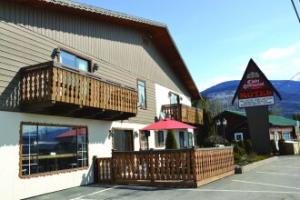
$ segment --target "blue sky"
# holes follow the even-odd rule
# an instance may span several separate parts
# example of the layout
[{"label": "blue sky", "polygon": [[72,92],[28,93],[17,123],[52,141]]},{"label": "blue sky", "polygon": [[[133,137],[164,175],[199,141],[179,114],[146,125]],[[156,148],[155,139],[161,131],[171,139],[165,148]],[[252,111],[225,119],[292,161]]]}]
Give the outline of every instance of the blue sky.
[{"label": "blue sky", "polygon": [[[293,10],[292,5],[290,0],[187,0],[183,1],[165,0],[94,0],[79,0],[77,1],[111,10],[117,11],[165,23],[168,27],[184,60],[192,75],[200,91],[218,83],[229,80],[239,80],[241,77],[250,58],[253,58],[268,78],[276,80],[289,79],[300,71],[300,25]],[[294,79],[300,80],[300,75]],[[298,4],[298,0],[294,2]]]}]

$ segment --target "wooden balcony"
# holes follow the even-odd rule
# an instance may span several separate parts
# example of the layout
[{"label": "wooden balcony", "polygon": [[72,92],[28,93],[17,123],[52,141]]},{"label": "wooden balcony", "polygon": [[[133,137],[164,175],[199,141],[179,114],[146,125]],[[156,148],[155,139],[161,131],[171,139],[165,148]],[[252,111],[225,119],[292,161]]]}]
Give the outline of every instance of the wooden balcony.
[{"label": "wooden balcony", "polygon": [[181,104],[172,104],[170,105],[163,105],[162,108],[162,112],[176,120],[186,123],[197,125],[199,125],[203,124],[203,112],[201,109],[185,105]]},{"label": "wooden balcony", "polygon": [[83,118],[110,120],[122,120],[136,116],[137,110],[137,93],[135,89],[123,86],[119,84],[101,78],[93,75],[90,73],[85,73],[63,67],[59,63],[53,62],[48,62],[37,65],[26,67],[21,70],[20,97],[21,110],[27,112],[45,114],[50,114],[64,116]]}]

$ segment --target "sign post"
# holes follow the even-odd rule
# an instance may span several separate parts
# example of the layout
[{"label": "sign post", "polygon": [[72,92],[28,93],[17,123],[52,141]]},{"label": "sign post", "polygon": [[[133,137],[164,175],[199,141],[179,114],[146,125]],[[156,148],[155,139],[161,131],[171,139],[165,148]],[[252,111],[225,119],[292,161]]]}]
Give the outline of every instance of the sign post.
[{"label": "sign post", "polygon": [[271,151],[269,131],[269,127],[268,106],[275,104],[274,95],[275,94],[281,99],[280,95],[256,64],[251,58],[247,67],[241,81],[240,82],[233,99],[232,104],[237,97],[238,99],[238,106],[241,108],[245,108],[248,122],[249,130],[254,151],[259,154],[269,154]]}]

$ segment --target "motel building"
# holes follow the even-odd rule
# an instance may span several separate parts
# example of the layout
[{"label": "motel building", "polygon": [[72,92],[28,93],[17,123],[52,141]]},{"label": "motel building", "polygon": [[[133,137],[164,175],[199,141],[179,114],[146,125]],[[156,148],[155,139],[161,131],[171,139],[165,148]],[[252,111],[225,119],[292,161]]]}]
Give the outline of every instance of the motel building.
[{"label": "motel building", "polygon": [[[231,142],[234,141],[239,141],[252,140],[250,133],[248,122],[248,119],[245,112],[235,111],[226,110],[216,116],[214,120],[216,123],[216,129],[218,134],[226,139]],[[287,142],[291,142],[298,139],[299,136],[297,134],[299,125],[298,127],[297,121],[282,116],[274,115],[269,115],[269,136],[270,140],[274,140],[277,150],[279,150],[278,143],[281,138]]]},{"label": "motel building", "polygon": [[[149,149],[165,149],[166,131],[139,131],[148,125],[166,116],[196,127],[202,124],[202,111],[192,106],[191,102],[200,98],[198,90],[170,34],[166,25],[156,22],[64,0],[14,0],[10,1],[0,1],[0,126],[0,157],[2,161],[0,167],[1,200],[21,199],[83,185],[93,183],[93,157],[110,157],[113,149],[117,151],[137,151]],[[177,144],[181,148],[188,148],[194,146],[194,129],[181,129],[175,131]]]}]

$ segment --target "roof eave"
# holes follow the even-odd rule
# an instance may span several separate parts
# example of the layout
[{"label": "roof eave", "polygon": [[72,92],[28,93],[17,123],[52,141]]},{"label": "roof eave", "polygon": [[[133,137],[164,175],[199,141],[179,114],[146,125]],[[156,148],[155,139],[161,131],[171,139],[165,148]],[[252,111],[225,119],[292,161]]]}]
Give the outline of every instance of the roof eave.
[{"label": "roof eave", "polygon": [[[169,41],[168,47],[173,48],[172,55],[167,56],[170,65],[177,76],[187,89],[191,96],[193,100],[201,99],[200,93],[188,69],[185,64],[173,39],[166,25],[162,23],[154,21],[132,16],[122,13],[108,10],[96,7],[86,5],[79,3],[61,0],[13,0],[27,4],[37,7],[51,8],[55,9],[57,12],[61,11],[68,12],[74,14],[84,14],[89,17],[107,22],[113,23],[125,26],[129,26],[139,30],[151,33],[153,35],[158,34],[156,35],[165,36]],[[170,48],[165,48],[167,49],[159,48],[159,50],[165,55],[170,54]],[[160,44],[160,41],[153,41],[159,44]],[[182,70],[183,74],[178,71]],[[175,56],[178,59],[174,59]]]}]

